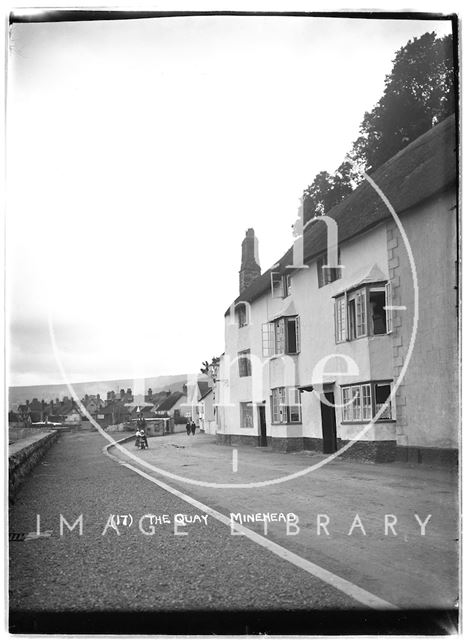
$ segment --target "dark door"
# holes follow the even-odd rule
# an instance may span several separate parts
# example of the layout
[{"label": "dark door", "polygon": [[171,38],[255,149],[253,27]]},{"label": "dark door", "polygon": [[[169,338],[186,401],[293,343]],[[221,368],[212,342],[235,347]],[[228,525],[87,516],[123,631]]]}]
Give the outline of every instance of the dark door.
[{"label": "dark door", "polygon": [[263,447],[267,446],[266,419],[265,412],[265,406],[261,405],[259,408],[260,435],[260,439],[259,446]]},{"label": "dark door", "polygon": [[[321,398],[321,414],[322,424],[323,446],[323,453],[334,453],[337,449],[336,420],[334,402],[334,393],[326,391]],[[325,395],[326,403],[322,401]]]}]

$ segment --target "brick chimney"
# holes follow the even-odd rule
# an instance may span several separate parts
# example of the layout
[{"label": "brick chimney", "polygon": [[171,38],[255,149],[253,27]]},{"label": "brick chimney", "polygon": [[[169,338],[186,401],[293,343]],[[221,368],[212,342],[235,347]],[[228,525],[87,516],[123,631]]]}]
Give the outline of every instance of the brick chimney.
[{"label": "brick chimney", "polygon": [[239,274],[239,279],[240,285],[239,289],[241,294],[255,279],[261,275],[261,269],[259,265],[258,248],[258,242],[253,229],[249,228],[246,232],[245,238],[242,242],[242,253],[241,268]]}]

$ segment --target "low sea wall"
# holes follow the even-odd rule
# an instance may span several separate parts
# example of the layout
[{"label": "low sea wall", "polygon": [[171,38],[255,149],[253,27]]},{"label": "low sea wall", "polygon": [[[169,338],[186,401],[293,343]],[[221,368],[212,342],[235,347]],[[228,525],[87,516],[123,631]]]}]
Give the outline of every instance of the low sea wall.
[{"label": "low sea wall", "polygon": [[9,427],[8,434],[8,439],[10,445],[20,440],[23,440],[31,436],[39,434],[49,433],[51,429],[50,428],[26,427]]},{"label": "low sea wall", "polygon": [[14,498],[23,480],[44,454],[56,441],[60,435],[58,431],[51,431],[45,432],[41,431],[26,438],[17,441],[9,446],[9,497],[10,501]]}]

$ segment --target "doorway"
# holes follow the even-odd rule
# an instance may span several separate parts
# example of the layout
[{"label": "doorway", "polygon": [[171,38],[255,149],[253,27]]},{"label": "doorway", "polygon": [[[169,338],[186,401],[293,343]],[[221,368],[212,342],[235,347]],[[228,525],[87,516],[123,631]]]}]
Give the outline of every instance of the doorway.
[{"label": "doorway", "polygon": [[[334,403],[334,395],[333,391],[324,391],[321,397],[321,404],[320,402],[321,410],[322,431],[323,441],[323,453],[334,453],[337,449],[336,417]],[[322,401],[325,396],[326,402]]]},{"label": "doorway", "polygon": [[258,406],[259,412],[259,446],[264,447],[268,446],[267,445],[266,419],[265,410],[265,406],[263,405]]}]

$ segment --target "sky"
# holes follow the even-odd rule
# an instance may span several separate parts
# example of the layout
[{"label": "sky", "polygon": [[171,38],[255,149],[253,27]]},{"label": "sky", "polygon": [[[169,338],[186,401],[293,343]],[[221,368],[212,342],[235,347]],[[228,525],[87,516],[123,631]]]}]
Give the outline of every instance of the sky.
[{"label": "sky", "polygon": [[9,329],[7,347],[10,385],[49,384],[63,382],[50,340],[49,322],[53,330],[63,366],[70,381],[147,377],[198,371],[202,361],[224,352],[224,312],[238,295],[241,243],[249,226],[256,230],[262,272],[271,266],[292,244],[292,227],[302,192],[320,170],[335,171],[356,137],[363,115],[379,100],[396,51],[412,38],[434,29],[440,37],[452,29],[449,22],[267,17],[194,17],[141,20],[15,24],[10,29],[7,92],[7,148],[6,305]]}]

